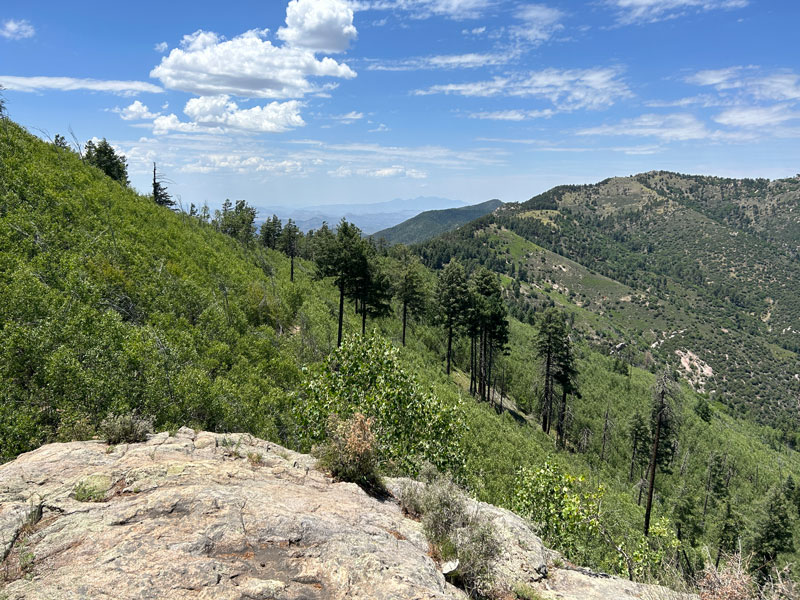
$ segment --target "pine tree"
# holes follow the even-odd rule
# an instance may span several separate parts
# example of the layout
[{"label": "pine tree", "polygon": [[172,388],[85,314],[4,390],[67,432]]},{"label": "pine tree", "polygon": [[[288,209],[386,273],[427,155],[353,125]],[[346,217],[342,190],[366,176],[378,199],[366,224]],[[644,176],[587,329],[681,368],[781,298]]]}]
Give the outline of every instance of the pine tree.
[{"label": "pine tree", "polygon": [[427,299],[422,272],[422,266],[418,260],[406,252],[401,261],[401,270],[397,276],[394,291],[395,296],[401,305],[402,335],[402,345],[406,346],[406,339],[407,319],[409,314],[414,315],[420,314],[424,311]]},{"label": "pine tree", "polygon": [[463,266],[455,260],[451,260],[444,268],[439,277],[437,284],[437,301],[444,320],[444,326],[447,332],[447,342],[446,371],[449,376],[451,369],[452,341],[457,329],[464,321],[468,297],[468,291],[466,275]]},{"label": "pine tree", "polygon": [[[298,247],[299,241],[302,237],[302,233],[295,224],[292,219],[288,219],[287,224],[279,235],[278,244],[280,248],[290,259],[290,281],[294,282],[294,259],[298,252]],[[280,221],[278,221],[278,228],[280,228]]]},{"label": "pine tree", "polygon": [[127,163],[125,157],[117,154],[111,145],[104,138],[96,144],[91,140],[86,143],[84,159],[87,163],[98,168],[111,178],[126,186],[129,184],[127,172]]},{"label": "pine tree", "polygon": [[765,580],[776,563],[779,553],[794,552],[793,531],[793,526],[789,511],[789,504],[780,486],[775,484],[770,490],[762,507],[761,514],[758,520],[749,546],[753,554],[753,564],[761,581]]},{"label": "pine tree", "polygon": [[656,473],[660,464],[664,470],[668,459],[669,450],[664,450],[671,445],[665,444],[675,432],[677,427],[677,413],[675,405],[679,398],[679,389],[668,368],[660,375],[653,386],[652,425],[652,447],[648,475],[648,491],[645,514],[644,529],[644,535],[648,537],[649,533]]},{"label": "pine tree", "polygon": [[363,278],[366,267],[365,247],[358,227],[342,219],[338,226],[335,235],[329,234],[317,240],[319,244],[317,248],[317,277],[333,277],[339,292],[338,324],[337,347],[341,346],[343,330],[344,301],[346,297],[354,298],[357,291],[360,278]]},{"label": "pine tree", "polygon": [[266,219],[262,224],[260,230],[260,242],[263,247],[274,250],[278,248],[279,239],[282,233],[282,226],[281,221],[275,214],[270,218]]},{"label": "pine tree", "polygon": [[539,321],[539,327],[535,343],[536,352],[541,361],[544,379],[544,388],[541,407],[542,421],[542,430],[546,433],[550,432],[554,402],[555,386],[558,381],[557,377],[563,369],[562,363],[569,354],[565,350],[565,346],[568,342],[566,324],[563,313],[555,308],[548,308],[543,314]]},{"label": "pine tree", "polygon": [[167,190],[164,184],[164,180],[158,176],[156,164],[154,161],[153,166],[153,179],[152,183],[153,195],[153,199],[155,203],[161,206],[173,207],[175,204]]}]

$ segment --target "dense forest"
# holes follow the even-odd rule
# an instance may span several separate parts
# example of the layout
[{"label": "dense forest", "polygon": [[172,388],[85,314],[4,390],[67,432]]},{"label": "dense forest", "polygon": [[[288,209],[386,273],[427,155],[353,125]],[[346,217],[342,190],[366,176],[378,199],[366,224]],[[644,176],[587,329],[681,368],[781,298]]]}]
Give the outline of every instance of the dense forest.
[{"label": "dense forest", "polygon": [[[3,462],[47,442],[91,438],[107,415],[133,414],[152,419],[157,430],[173,430],[183,425],[223,432],[245,431],[306,452],[330,435],[329,420],[364,413],[374,424],[382,473],[416,475],[431,462],[480,499],[513,509],[540,525],[541,535],[571,561],[628,577],[690,587],[704,567],[743,550],[759,582],[795,560],[800,513],[800,456],[796,451],[796,357],[798,305],[789,282],[797,280],[797,230],[768,223],[796,200],[800,181],[735,184],[658,173],[580,188],[560,188],[523,204],[509,206],[413,249],[376,243],[345,221],[304,234],[273,216],[257,226],[257,213],[245,200],[225,201],[219,211],[193,205],[177,211],[154,164],[152,194],[138,195],[128,184],[124,160],[105,142],[82,149],[70,148],[61,137],[48,144],[4,118],[0,128],[0,455]],[[702,355],[687,371],[679,360],[690,350]],[[776,209],[754,209],[767,192]],[[731,266],[738,286],[719,278]],[[703,378],[703,364],[713,365],[714,378]],[[668,212],[672,229],[656,218]],[[725,201],[707,190],[725,190]]]}]

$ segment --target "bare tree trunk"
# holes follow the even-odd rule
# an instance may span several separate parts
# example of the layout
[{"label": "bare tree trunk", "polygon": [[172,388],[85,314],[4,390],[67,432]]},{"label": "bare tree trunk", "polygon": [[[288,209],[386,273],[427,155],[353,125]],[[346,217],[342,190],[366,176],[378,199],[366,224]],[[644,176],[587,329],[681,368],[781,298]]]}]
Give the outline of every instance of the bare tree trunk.
[{"label": "bare tree trunk", "polygon": [[628,483],[632,482],[634,470],[636,456],[636,452],[638,443],[638,432],[634,431],[635,434],[633,440],[632,458],[631,459]]},{"label": "bare tree trunk", "polygon": [[557,428],[557,435],[558,443],[561,448],[565,448],[565,426],[567,402],[567,388],[565,385],[562,389],[562,397],[558,415]]}]

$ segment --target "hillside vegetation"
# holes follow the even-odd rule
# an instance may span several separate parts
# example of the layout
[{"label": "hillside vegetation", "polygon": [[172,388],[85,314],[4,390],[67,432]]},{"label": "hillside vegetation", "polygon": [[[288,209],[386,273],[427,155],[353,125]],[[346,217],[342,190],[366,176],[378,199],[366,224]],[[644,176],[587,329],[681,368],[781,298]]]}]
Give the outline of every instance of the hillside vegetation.
[{"label": "hillside vegetation", "polygon": [[[477,498],[515,509],[542,527],[541,534],[573,561],[638,579],[690,582],[708,560],[742,545],[757,552],[771,542],[775,552],[763,561],[771,567],[796,558],[793,545],[768,539],[773,514],[786,514],[787,531],[796,534],[800,462],[788,422],[794,334],[785,334],[753,314],[730,318],[731,287],[719,300],[712,288],[675,269],[684,239],[677,229],[671,242],[655,223],[647,227],[655,249],[642,254],[635,210],[615,210],[605,219],[581,200],[591,188],[571,188],[496,212],[418,248],[435,270],[460,256],[473,289],[485,290],[484,314],[496,315],[499,334],[489,342],[490,369],[477,375],[472,343],[478,329],[454,327],[452,373],[446,374],[447,333],[434,292],[443,276],[421,267],[412,280],[421,298],[407,320],[410,334],[402,348],[402,308],[395,283],[414,258],[402,245],[385,252],[366,243],[366,272],[384,291],[378,299],[360,278],[339,287],[337,272],[324,270],[335,234],[324,230],[281,246],[268,236],[256,237],[250,209],[242,202],[213,216],[173,213],[84,163],[75,152],[39,140],[8,120],[0,130],[0,458],[5,461],[49,441],[91,438],[105,415],[132,413],[153,418],[157,430],[175,430],[183,425],[219,432],[246,431],[304,452],[327,437],[330,415],[346,418],[358,410],[374,421],[383,473],[416,475],[428,461],[451,474]],[[541,308],[559,306],[569,335],[574,369],[561,444],[539,426],[544,389],[538,347],[545,322]],[[701,380],[685,376],[659,452],[650,537],[643,536],[645,476],[656,373],[677,362],[673,349],[692,351],[714,368],[701,394]],[[742,302],[756,305],[764,292],[774,299],[774,324],[791,319],[793,299],[768,286],[776,276],[744,265]],[[640,198],[652,198],[652,220],[671,205],[670,220],[691,216],[716,235],[730,227],[633,180]],[[790,275],[797,264],[787,233],[776,234],[768,229],[739,232]],[[724,371],[711,350],[765,370]],[[342,306],[345,340],[337,351],[337,317]],[[763,417],[761,424],[742,418],[748,411]],[[794,182],[781,183],[789,198]]]},{"label": "hillside vegetation", "polygon": [[378,240],[384,239],[389,244],[404,244],[408,245],[426,241],[483,216],[495,210],[503,204],[500,200],[490,200],[485,202],[469,206],[439,210],[431,210],[423,212],[397,225],[377,232],[371,235]]}]

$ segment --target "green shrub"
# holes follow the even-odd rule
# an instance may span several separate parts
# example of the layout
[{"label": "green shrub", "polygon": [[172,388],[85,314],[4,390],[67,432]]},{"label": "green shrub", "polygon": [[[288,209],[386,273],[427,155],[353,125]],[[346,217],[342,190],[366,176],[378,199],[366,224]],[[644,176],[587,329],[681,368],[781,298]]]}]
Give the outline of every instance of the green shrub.
[{"label": "green shrub", "polygon": [[356,483],[371,495],[384,493],[385,489],[378,473],[377,442],[372,430],[373,421],[360,413],[356,413],[346,420],[342,420],[336,415],[331,415],[328,424],[328,441],[314,448],[314,453],[317,457],[321,466],[329,471],[338,480]]},{"label": "green shrub", "polygon": [[464,416],[460,402],[446,403],[421,387],[416,378],[404,368],[397,348],[380,336],[369,337],[347,336],[339,349],[329,355],[322,367],[309,373],[304,397],[295,403],[299,438],[306,448],[325,439],[328,419],[332,413],[345,419],[357,412],[372,420],[372,426],[377,440],[376,455],[386,471],[414,474],[425,459],[442,469],[458,472],[463,466],[464,458],[460,440],[465,427]]},{"label": "green shrub", "polygon": [[116,445],[122,443],[133,443],[142,442],[147,439],[147,434],[152,433],[153,429],[153,423],[152,419],[144,418],[131,414],[123,414],[121,415],[110,415],[103,420],[100,425],[100,432],[107,443],[111,445]]}]

